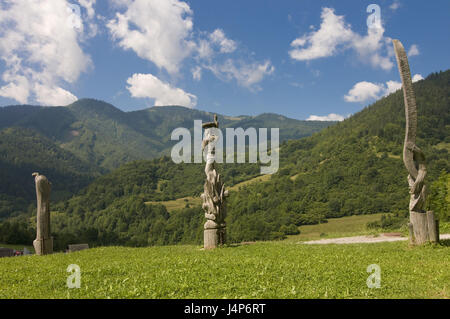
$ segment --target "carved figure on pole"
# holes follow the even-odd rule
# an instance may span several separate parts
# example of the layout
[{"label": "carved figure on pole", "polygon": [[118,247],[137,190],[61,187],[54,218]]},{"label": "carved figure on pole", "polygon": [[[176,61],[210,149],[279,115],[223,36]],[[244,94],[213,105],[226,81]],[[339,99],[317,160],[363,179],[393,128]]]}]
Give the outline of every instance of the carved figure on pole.
[{"label": "carved figure on pole", "polygon": [[214,122],[204,123],[202,127],[205,129],[204,138],[202,142],[202,151],[206,150],[206,163],[205,170],[206,180],[204,186],[204,192],[201,196],[203,203],[202,207],[205,213],[206,222],[204,225],[204,249],[212,249],[225,244],[226,238],[226,225],[225,221],[226,213],[226,197],[228,197],[228,192],[225,188],[221,175],[217,173],[215,166],[215,144],[219,137],[215,132],[219,126],[216,114],[214,117]]},{"label": "carved figure on pole", "polygon": [[51,237],[50,226],[50,202],[51,184],[45,176],[38,173],[31,174],[35,177],[35,179],[37,202],[37,221],[36,225],[37,229],[37,236],[33,243],[34,248],[37,255],[42,255],[49,254],[53,253],[53,238]]}]

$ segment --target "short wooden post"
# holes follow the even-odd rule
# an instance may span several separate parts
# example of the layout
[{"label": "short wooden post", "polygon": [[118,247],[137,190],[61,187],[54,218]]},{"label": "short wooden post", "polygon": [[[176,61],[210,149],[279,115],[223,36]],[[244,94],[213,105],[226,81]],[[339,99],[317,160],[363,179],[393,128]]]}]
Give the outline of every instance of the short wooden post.
[{"label": "short wooden post", "polygon": [[413,226],[414,240],[414,244],[417,245],[421,245],[425,244],[428,240],[428,226],[427,215],[426,213],[410,212],[410,220]]},{"label": "short wooden post", "polygon": [[437,218],[435,221],[436,230],[436,234],[437,242],[441,241],[440,240],[439,225],[439,221]]},{"label": "short wooden post", "polygon": [[436,226],[436,221],[435,216],[433,211],[427,211],[426,215],[427,215],[428,232],[429,240],[430,242],[434,242],[435,243],[439,242],[439,236],[436,231],[437,231]]},{"label": "short wooden post", "polygon": [[414,236],[413,229],[413,225],[410,221],[410,223],[408,223],[409,237],[409,241],[411,245],[414,245]]},{"label": "short wooden post", "polygon": [[205,250],[217,248],[218,247],[219,239],[219,233],[218,235],[219,230],[216,228],[210,228],[204,230],[204,248]]}]

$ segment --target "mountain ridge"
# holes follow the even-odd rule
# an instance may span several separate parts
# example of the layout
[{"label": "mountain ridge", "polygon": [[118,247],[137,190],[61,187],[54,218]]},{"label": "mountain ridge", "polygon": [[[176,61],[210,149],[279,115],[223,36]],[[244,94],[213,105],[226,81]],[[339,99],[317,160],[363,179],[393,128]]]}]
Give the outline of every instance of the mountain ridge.
[{"label": "mountain ridge", "polygon": [[[6,106],[0,108],[0,133],[6,141],[0,148],[0,167],[4,172],[2,181],[7,185],[11,185],[9,193],[5,188],[0,195],[8,198],[3,207],[14,207],[13,211],[23,211],[27,209],[22,203],[33,198],[31,173],[39,169],[44,174],[54,183],[55,198],[59,200],[79,191],[95,178],[120,166],[132,161],[157,158],[169,154],[171,148],[177,141],[171,141],[171,132],[178,127],[193,128],[194,120],[211,121],[213,113],[178,106],[154,107],[137,111],[125,112],[106,102],[94,99],[81,99],[67,106],[48,107],[31,105]],[[329,122],[315,123],[306,123],[292,119],[280,137],[281,141],[291,138],[298,138],[309,135],[333,123]],[[218,114],[221,127],[240,126],[241,122],[244,127],[267,124],[268,120],[254,119],[247,116],[237,120]],[[14,190],[17,183],[22,185],[26,184],[26,191],[19,194]],[[61,168],[65,166],[80,168],[88,173],[80,173],[70,169],[65,172]],[[7,154],[19,154],[16,160]],[[270,124],[277,123],[277,118],[272,118]],[[64,181],[75,178],[74,183]],[[21,200],[13,201],[14,195]],[[46,163],[52,163],[54,167],[49,167]],[[17,178],[8,172],[18,174]],[[0,211],[0,215],[8,214]],[[282,122],[278,120],[278,127]],[[22,162],[26,158],[26,165]],[[30,143],[36,143],[36,147]]]}]

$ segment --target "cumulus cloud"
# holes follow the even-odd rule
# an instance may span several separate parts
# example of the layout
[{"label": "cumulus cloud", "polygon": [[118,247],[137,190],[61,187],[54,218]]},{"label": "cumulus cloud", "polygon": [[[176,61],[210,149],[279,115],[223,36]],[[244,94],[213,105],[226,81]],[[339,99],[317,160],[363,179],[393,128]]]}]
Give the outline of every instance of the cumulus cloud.
[{"label": "cumulus cloud", "polygon": [[213,58],[219,55],[228,54],[235,52],[238,48],[236,41],[228,38],[223,30],[218,28],[211,32],[206,32],[200,31],[197,36],[195,40],[196,45],[195,50],[197,62],[203,59],[209,61]]},{"label": "cumulus cloud", "polygon": [[410,48],[407,55],[409,56],[407,57],[411,57],[416,56],[420,54],[418,47],[416,44],[413,44]]},{"label": "cumulus cloud", "polygon": [[[288,52],[292,59],[302,61],[307,61],[336,55],[340,51],[351,49],[355,51],[362,61],[369,61],[374,67],[378,67],[385,70],[389,70],[394,66],[391,60],[392,54],[389,50],[390,39],[384,37],[384,29],[380,24],[378,27],[368,28],[368,34],[363,36],[358,34],[353,31],[350,25],[345,22],[344,16],[339,16],[334,13],[334,9],[330,8],[323,8],[321,15],[322,21],[319,30],[313,30],[296,39],[291,42],[293,49]],[[387,52],[383,55],[383,50]]]},{"label": "cumulus cloud", "polygon": [[95,6],[96,0],[78,0],[78,2],[81,6],[85,8],[87,13],[88,18],[93,19],[94,19],[95,15],[94,4]]},{"label": "cumulus cloud", "polygon": [[166,0],[162,1],[154,0],[139,0],[131,1],[127,0],[119,1],[115,2],[124,5],[126,12],[117,12],[115,18],[109,21],[107,25],[114,39],[118,41],[119,46],[125,49],[133,50],[140,58],[148,60],[152,62],[160,68],[165,70],[172,74],[178,72],[181,62],[190,55],[195,45],[191,38],[193,26],[192,15],[192,11],[187,3],[176,0]]},{"label": "cumulus cloud", "polygon": [[200,81],[202,76],[202,68],[199,66],[194,67],[192,70],[191,69],[193,79],[197,81]]},{"label": "cumulus cloud", "polygon": [[0,88],[0,96],[13,99],[17,101],[22,104],[27,104],[30,93],[30,85],[27,77],[19,75],[5,76],[6,72],[3,76],[3,81],[7,81],[11,80],[12,81]]},{"label": "cumulus cloud", "polygon": [[401,5],[399,1],[398,2],[397,0],[393,2],[389,7],[392,11],[396,11]]},{"label": "cumulus cloud", "polygon": [[214,55],[214,51],[209,40],[201,39],[199,39],[197,44],[197,48],[196,48],[199,60],[200,59],[210,59]]},{"label": "cumulus cloud", "polygon": [[55,86],[51,87],[44,85],[38,84],[34,84],[34,91],[36,95],[36,101],[42,105],[53,106],[62,106],[70,104],[77,100],[77,97],[70,92],[60,87]]},{"label": "cumulus cloud", "polygon": [[[82,72],[86,72],[92,64],[90,56],[85,54],[80,46],[80,42],[84,35],[85,30],[79,16],[75,14],[66,0],[58,1],[18,0],[0,3],[0,57],[6,66],[0,78],[6,83],[0,87],[0,96],[13,99],[21,103],[28,103],[30,99],[46,105],[65,105],[76,100],[76,96],[60,86],[73,83],[77,80]],[[85,4],[90,1],[86,0]]]},{"label": "cumulus cloud", "polygon": [[[201,80],[203,70],[209,70],[221,80],[235,79],[238,84],[253,90],[260,88],[255,84],[263,80],[264,76],[273,72],[274,68],[268,62],[261,62],[237,61],[225,55],[235,53],[238,49],[237,42],[227,37],[223,29],[217,28],[212,32],[198,30],[194,31],[193,24],[193,12],[188,4],[180,0],[112,0],[118,10],[114,18],[108,21],[107,26],[112,36],[121,48],[134,51],[141,58],[153,62],[156,66],[168,72],[172,77],[179,74],[185,60],[190,59],[194,62],[190,69],[193,79],[197,81]],[[232,69],[226,70],[226,66]]]},{"label": "cumulus cloud", "polygon": [[129,86],[127,88],[131,94],[132,97],[139,98],[149,98],[154,99],[154,106],[178,105],[192,108],[196,106],[197,102],[197,97],[194,95],[186,92],[179,88],[173,87],[169,84],[160,80],[152,74],[133,74],[133,77],[128,78],[127,82]]},{"label": "cumulus cloud", "polygon": [[309,121],[342,121],[346,118],[345,116],[333,113],[331,113],[325,116],[310,115],[306,120]]},{"label": "cumulus cloud", "polygon": [[[321,15],[322,22],[319,30],[304,35],[292,41],[291,46],[296,48],[289,52],[291,58],[298,60],[309,60],[331,56],[336,52],[338,45],[351,41],[354,35],[350,26],[345,23],[343,16],[338,16],[334,14],[334,10],[330,8],[323,8]],[[299,48],[305,46],[309,46],[305,48]]]},{"label": "cumulus cloud", "polygon": [[416,74],[412,77],[412,81],[413,83],[424,79],[422,75],[420,74]]},{"label": "cumulus cloud", "polygon": [[254,91],[257,91],[261,89],[258,85],[259,82],[262,81],[265,76],[274,73],[275,67],[268,60],[262,63],[255,62],[248,64],[242,61],[236,63],[233,59],[228,59],[222,64],[210,65],[205,67],[214,73],[217,77],[227,81],[234,79],[241,85]]},{"label": "cumulus cloud", "polygon": [[348,102],[362,102],[371,99],[376,99],[379,95],[382,90],[381,86],[367,81],[357,82],[344,98]]},{"label": "cumulus cloud", "polygon": [[236,49],[236,42],[226,37],[224,32],[220,29],[216,29],[214,32],[209,35],[209,40],[210,38],[211,42],[218,45],[221,53],[230,53],[235,51]]},{"label": "cumulus cloud", "polygon": [[385,86],[381,85],[379,85],[383,93],[383,96],[386,96],[397,91],[397,90],[401,89],[402,85],[401,83],[396,81],[390,80],[391,81],[387,81]]},{"label": "cumulus cloud", "polygon": [[245,59],[242,54],[238,60],[228,56],[233,52],[240,51],[236,41],[232,40],[227,37],[222,29],[217,29],[211,33],[201,32],[202,38],[198,40],[197,53],[196,61],[200,64],[191,70],[194,79],[199,80],[203,69],[211,71],[215,76],[221,80],[226,81],[236,80],[237,84],[253,91],[258,91],[262,89],[258,84],[268,75],[272,74],[275,69],[269,60],[257,62],[249,55]]},{"label": "cumulus cloud", "polygon": [[[369,100],[375,100],[381,97],[386,96],[399,90],[402,86],[401,82],[391,80],[384,83],[375,83],[364,81],[356,83],[353,88],[349,90],[348,94],[343,97],[348,102],[365,102]],[[416,73],[412,78],[413,83],[423,79],[422,75]]]},{"label": "cumulus cloud", "polygon": [[93,37],[97,34],[98,30],[98,27],[95,21],[96,20],[94,7],[96,3],[96,0],[78,0],[79,5],[84,8],[86,12],[86,14],[84,18],[88,27],[88,32],[87,36],[88,38]]}]

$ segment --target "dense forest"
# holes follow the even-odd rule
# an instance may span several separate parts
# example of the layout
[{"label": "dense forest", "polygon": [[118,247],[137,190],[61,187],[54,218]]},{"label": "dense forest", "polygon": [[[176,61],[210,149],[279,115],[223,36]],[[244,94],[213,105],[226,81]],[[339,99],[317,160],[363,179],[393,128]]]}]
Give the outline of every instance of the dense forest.
[{"label": "dense forest", "polygon": [[[400,90],[369,106],[346,120],[305,138],[287,141],[280,146],[280,170],[267,181],[251,184],[231,193],[228,204],[227,233],[229,242],[282,239],[287,235],[298,233],[297,226],[325,222],[327,218],[358,214],[391,213],[403,219],[407,216],[409,196],[406,171],[401,158],[405,126],[403,96]],[[93,245],[109,245],[116,244],[139,246],[202,242],[203,213],[200,207],[186,207],[177,211],[168,212],[164,205],[147,204],[148,201],[161,201],[190,196],[200,196],[204,179],[203,164],[175,164],[167,157],[150,161],[138,161],[127,164],[97,179],[76,196],[52,205],[52,229],[59,249],[63,249],[67,243],[87,242]],[[418,133],[417,144],[426,153],[428,173],[426,181],[429,186],[428,207],[436,212],[441,220],[449,220],[450,146],[450,71],[431,74],[425,79],[414,84],[418,108]],[[12,219],[0,226],[1,241],[9,242],[33,235],[33,209],[26,214]],[[218,169],[228,186],[259,175],[258,164],[221,164]],[[16,229],[13,236],[10,229]]]},{"label": "dense forest", "polygon": [[29,205],[36,201],[35,188],[31,174],[37,172],[51,176],[53,192],[51,198],[55,201],[69,198],[74,193],[85,187],[103,172],[88,162],[79,160],[71,153],[57,146],[49,139],[30,129],[12,127],[0,131],[0,220],[5,217],[14,216],[26,211]]}]

